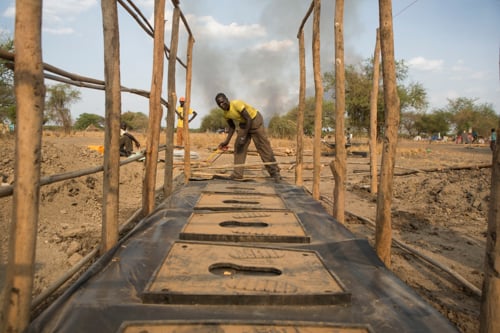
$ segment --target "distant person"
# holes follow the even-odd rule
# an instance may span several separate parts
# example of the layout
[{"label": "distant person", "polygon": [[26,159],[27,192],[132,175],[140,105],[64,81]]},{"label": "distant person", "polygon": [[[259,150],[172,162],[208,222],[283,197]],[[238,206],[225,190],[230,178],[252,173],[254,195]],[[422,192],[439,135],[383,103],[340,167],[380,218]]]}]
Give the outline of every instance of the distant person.
[{"label": "distant person", "polygon": [[[177,146],[183,146],[184,137],[183,136],[184,110],[185,97],[180,97],[179,100],[179,104],[181,104],[177,107],[176,112],[178,117],[176,138]],[[189,123],[197,116],[197,112],[190,108],[188,112],[188,123]]]},{"label": "distant person", "polygon": [[496,143],[497,137],[496,131],[493,127],[491,130],[490,141],[490,148],[492,152],[494,152],[496,147]]},{"label": "distant person", "polygon": [[[224,116],[229,126],[227,135],[225,141],[219,144],[219,149],[226,149],[236,129],[236,123],[238,123],[239,128],[234,146],[234,165],[245,164],[249,144],[252,139],[261,158],[264,163],[276,162],[274,154],[265,132],[263,116],[257,110],[248,104],[240,100],[235,100],[229,101],[225,94],[219,92],[215,98],[216,103],[224,112]],[[274,164],[265,166],[271,177],[277,182],[281,181],[280,170],[277,164]],[[243,179],[244,167],[236,167],[230,177],[233,179]]]},{"label": "distant person", "polygon": [[353,135],[350,128],[347,128],[346,137],[346,143],[347,145],[351,145],[353,137]]},{"label": "distant person", "polygon": [[128,133],[127,128],[127,124],[124,122],[122,122],[120,128],[120,156],[122,156],[129,157],[133,152],[133,142],[138,150],[140,148],[140,144],[139,142],[132,134]]}]

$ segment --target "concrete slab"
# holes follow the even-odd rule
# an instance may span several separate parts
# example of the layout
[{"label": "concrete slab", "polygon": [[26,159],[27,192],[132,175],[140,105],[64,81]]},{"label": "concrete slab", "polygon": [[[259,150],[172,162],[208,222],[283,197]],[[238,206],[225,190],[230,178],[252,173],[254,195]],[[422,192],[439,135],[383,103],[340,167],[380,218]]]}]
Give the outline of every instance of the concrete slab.
[{"label": "concrete slab", "polygon": [[260,183],[233,183],[209,183],[203,190],[203,192],[223,193],[244,194],[275,194],[277,193],[274,187],[268,184]]},{"label": "concrete slab", "polygon": [[373,332],[369,326],[355,325],[320,323],[238,323],[222,323],[214,321],[190,323],[186,322],[151,321],[153,322],[125,322],[120,329],[118,333],[179,333],[190,332],[207,333],[220,332],[243,333],[253,332],[260,333],[271,333],[275,332],[284,333],[368,333]]},{"label": "concrete slab", "polygon": [[173,244],[169,252],[147,285],[142,295],[143,303],[189,304],[282,305],[325,305],[350,303],[351,296],[335,275],[327,269],[319,255],[314,251],[207,243],[199,243],[178,241]]},{"label": "concrete slab", "polygon": [[210,241],[241,242],[264,242],[309,243],[311,238],[305,233],[304,229],[297,216],[292,211],[258,211],[239,211],[223,212],[201,213],[193,213],[180,234],[180,239],[187,240]]},{"label": "concrete slab", "polygon": [[197,203],[194,208],[194,210],[206,209],[207,210],[232,210],[236,209],[241,210],[283,210],[287,209],[286,204],[280,196],[276,195],[243,194],[215,193],[202,193]]}]

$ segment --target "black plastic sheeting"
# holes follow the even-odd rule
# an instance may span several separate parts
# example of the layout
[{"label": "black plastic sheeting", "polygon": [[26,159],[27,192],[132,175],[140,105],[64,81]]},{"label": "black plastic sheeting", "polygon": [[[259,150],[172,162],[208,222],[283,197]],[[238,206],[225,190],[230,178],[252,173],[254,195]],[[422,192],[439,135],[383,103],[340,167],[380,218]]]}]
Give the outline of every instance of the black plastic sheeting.
[{"label": "black plastic sheeting", "polygon": [[263,244],[268,246],[317,251],[327,267],[336,275],[351,294],[351,304],[302,306],[296,305],[211,305],[143,304],[140,296],[153,274],[173,243],[179,240],[179,234],[189,218],[204,187],[210,182],[228,182],[223,180],[191,181],[158,206],[155,212],[141,221],[129,236],[98,261],[66,292],[30,324],[27,332],[118,332],[123,322],[128,321],[202,322],[221,323],[238,322],[243,324],[288,322],[362,325],[374,332],[459,332],[452,324],[386,268],[367,241],[356,237],[327,213],[320,203],[314,200],[300,187],[288,184],[273,184],[291,211],[295,212],[311,239],[310,244]]}]

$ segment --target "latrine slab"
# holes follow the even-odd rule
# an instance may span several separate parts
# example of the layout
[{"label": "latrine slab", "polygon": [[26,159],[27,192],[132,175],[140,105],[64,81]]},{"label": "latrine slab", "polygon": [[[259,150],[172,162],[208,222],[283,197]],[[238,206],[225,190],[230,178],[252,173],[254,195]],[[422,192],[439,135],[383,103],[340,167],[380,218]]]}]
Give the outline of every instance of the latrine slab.
[{"label": "latrine slab", "polygon": [[189,322],[147,321],[145,322],[125,322],[118,333],[168,333],[191,332],[205,333],[222,332],[242,333],[255,332],[270,333],[274,332],[285,333],[370,333],[374,331],[367,325],[358,325],[319,323],[237,323],[223,323],[214,321],[198,322],[191,323]]},{"label": "latrine slab", "polygon": [[263,247],[187,242],[175,242],[148,284],[142,296],[143,301],[147,303],[192,304],[285,305],[320,305],[349,303],[350,294],[335,275],[327,269],[319,255],[313,251]]},{"label": "latrine slab", "polygon": [[250,194],[211,193],[202,193],[197,203],[193,209],[198,210],[204,209],[207,210],[283,210],[287,209],[286,204],[280,196],[276,195]]},{"label": "latrine slab", "polygon": [[221,212],[193,213],[180,234],[180,239],[186,240],[236,242],[268,242],[309,243],[310,239],[296,215],[290,211],[266,211],[262,210],[256,211],[238,211]]},{"label": "latrine slab", "polygon": [[227,182],[225,183],[209,183],[203,190],[204,192],[223,193],[246,194],[277,194],[276,189],[272,185],[264,183],[253,183],[233,182],[229,183]]}]

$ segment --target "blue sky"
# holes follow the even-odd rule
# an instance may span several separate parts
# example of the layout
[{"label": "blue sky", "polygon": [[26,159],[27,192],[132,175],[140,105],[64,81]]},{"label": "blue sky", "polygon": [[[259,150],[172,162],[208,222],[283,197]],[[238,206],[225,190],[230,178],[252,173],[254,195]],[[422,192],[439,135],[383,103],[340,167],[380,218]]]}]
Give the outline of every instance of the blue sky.
[{"label": "blue sky", "polygon": [[[299,76],[297,31],[311,1],[307,0],[181,0],[180,5],[194,35],[192,97],[191,106],[200,114],[191,127],[199,127],[202,117],[215,107],[214,94],[223,91],[232,99],[241,99],[261,110],[268,120],[273,114],[284,114],[297,104]],[[464,97],[477,99],[479,103],[490,103],[500,115],[500,0],[393,0],[395,47],[396,59],[405,61],[409,67],[409,80],[421,83],[428,93],[429,110],[444,107],[450,98]],[[100,0],[43,0],[43,61],[78,75],[103,79],[103,58],[102,25]],[[152,66],[152,41],[119,4],[122,86],[150,91]],[[375,31],[378,24],[378,1],[370,0],[346,1],[345,22],[345,62],[355,64],[372,56],[375,42]],[[333,70],[333,26],[334,2],[323,0],[322,5],[321,28],[321,66],[323,72]],[[104,115],[104,91],[81,89],[81,100],[70,107],[75,120],[81,113],[94,113]],[[11,37],[14,32],[15,1],[5,0],[0,3],[0,33]],[[145,98],[126,93],[122,95],[122,112],[130,111],[148,114],[149,104]],[[305,28],[308,96],[314,95],[311,50],[311,17]],[[154,0],[135,0],[135,4],[152,23]],[[184,95],[185,70],[179,65],[176,72],[178,96]],[[185,61],[187,33],[181,28],[179,57]],[[166,38],[167,46],[170,41],[171,2],[167,0],[166,13],[167,25]],[[165,82],[163,96],[167,96]],[[47,84],[56,84],[48,79]]]}]

